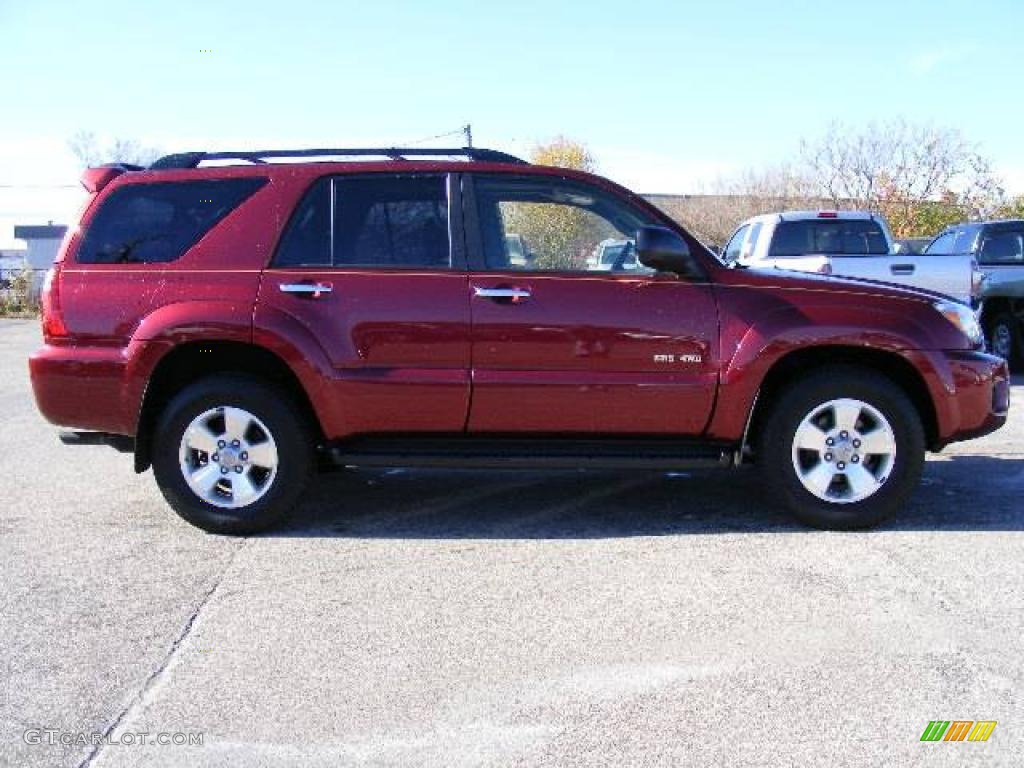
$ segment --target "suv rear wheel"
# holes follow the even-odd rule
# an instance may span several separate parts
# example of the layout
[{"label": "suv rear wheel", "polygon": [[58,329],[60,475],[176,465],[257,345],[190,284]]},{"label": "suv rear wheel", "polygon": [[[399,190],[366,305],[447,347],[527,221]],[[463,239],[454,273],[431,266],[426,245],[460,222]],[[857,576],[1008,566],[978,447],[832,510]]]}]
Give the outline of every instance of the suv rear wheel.
[{"label": "suv rear wheel", "polygon": [[197,527],[213,533],[241,534],[256,532],[279,522],[298,500],[310,475],[312,464],[312,443],[303,419],[287,395],[257,379],[233,374],[206,378],[186,388],[169,403],[161,415],[154,435],[153,466],[156,480],[165,498],[180,516]]},{"label": "suv rear wheel", "polygon": [[834,366],[811,373],[783,393],[764,424],[758,448],[758,459],[766,482],[800,520],[817,528],[854,529],[873,525],[893,515],[915,489],[923,467],[925,448],[924,433],[915,407],[900,387],[874,371],[850,366]]}]

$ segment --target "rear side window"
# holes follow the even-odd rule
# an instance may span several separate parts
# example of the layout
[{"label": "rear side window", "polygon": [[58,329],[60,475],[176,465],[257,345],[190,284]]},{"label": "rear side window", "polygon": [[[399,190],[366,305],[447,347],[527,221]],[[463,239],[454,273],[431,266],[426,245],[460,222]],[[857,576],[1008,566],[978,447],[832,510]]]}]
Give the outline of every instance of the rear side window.
[{"label": "rear side window", "polygon": [[1024,244],[1021,232],[1004,231],[993,233],[985,238],[978,253],[978,261],[982,264],[1024,264]]},{"label": "rear side window", "polygon": [[75,261],[84,264],[164,263],[177,260],[213,227],[267,181],[260,178],[170,182],[126,185],[115,190],[104,200],[85,233]]},{"label": "rear side window", "polygon": [[784,221],[777,225],[770,249],[769,256],[799,256],[807,254],[863,255],[885,255],[890,251],[881,225],[872,220],[830,219],[816,219],[797,221]]},{"label": "rear side window", "polygon": [[341,177],[321,180],[314,185],[300,203],[291,220],[274,259],[275,267],[336,267],[448,268],[451,264],[447,196],[444,176],[410,177],[351,178]]}]

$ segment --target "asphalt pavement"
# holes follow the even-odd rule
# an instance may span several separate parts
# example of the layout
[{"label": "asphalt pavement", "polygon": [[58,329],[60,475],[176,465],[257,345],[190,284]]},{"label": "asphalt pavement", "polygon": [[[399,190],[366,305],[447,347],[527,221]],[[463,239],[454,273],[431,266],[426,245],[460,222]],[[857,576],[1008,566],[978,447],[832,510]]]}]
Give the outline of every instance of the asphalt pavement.
[{"label": "asphalt pavement", "polygon": [[[0,320],[0,766],[611,766],[644,765],[744,766],[1023,765],[1024,757],[1024,380],[1017,378],[1010,424],[993,435],[929,457],[920,491],[895,521],[869,532],[834,533],[804,530],[769,502],[752,472],[694,473],[380,471],[335,473],[318,478],[294,519],[279,531],[248,539],[209,536],[180,521],[163,502],[149,473],[134,476],[129,458],[104,447],[64,447],[33,407],[25,357],[40,341],[36,322]],[[920,742],[930,720],[997,720],[988,742]]]}]

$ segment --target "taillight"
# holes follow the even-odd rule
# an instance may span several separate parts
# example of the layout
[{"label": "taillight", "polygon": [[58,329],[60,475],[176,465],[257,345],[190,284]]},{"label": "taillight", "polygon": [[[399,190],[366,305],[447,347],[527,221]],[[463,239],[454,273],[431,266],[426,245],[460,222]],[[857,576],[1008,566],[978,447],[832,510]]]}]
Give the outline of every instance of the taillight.
[{"label": "taillight", "polygon": [[41,291],[41,306],[42,328],[44,338],[48,340],[52,338],[68,336],[68,331],[62,316],[60,301],[60,274],[61,264],[57,261],[46,274]]},{"label": "taillight", "polygon": [[838,213],[835,211],[821,211],[817,214],[818,218],[829,219],[834,219],[838,218]]}]

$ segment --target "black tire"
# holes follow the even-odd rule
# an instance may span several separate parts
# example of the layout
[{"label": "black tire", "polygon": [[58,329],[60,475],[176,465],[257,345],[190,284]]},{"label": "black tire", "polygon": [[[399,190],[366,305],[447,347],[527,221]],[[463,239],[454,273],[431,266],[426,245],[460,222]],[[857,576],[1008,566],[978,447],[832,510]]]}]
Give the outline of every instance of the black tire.
[{"label": "black tire", "polygon": [[988,349],[994,354],[1004,357],[1012,366],[1020,366],[1024,357],[1024,340],[1022,336],[1020,321],[1009,312],[1003,312],[994,316],[988,324]]},{"label": "black tire", "polygon": [[[158,485],[168,503],[184,520],[210,533],[227,534],[247,534],[261,531],[280,522],[300,498],[313,468],[313,440],[304,418],[288,394],[257,378],[241,375],[216,375],[199,381],[189,386],[172,399],[160,416],[154,433],[152,450],[154,474]],[[179,452],[185,431],[194,420],[207,411],[223,407],[234,407],[246,410],[266,426],[277,447],[277,469],[263,495],[247,506],[231,509],[222,508],[201,498],[191,489],[182,472]]]},{"label": "black tire", "polygon": [[[850,365],[836,365],[816,370],[796,380],[772,403],[757,444],[757,460],[763,480],[775,497],[783,502],[799,520],[812,527],[837,530],[848,530],[873,526],[894,515],[917,487],[923,467],[926,447],[924,433],[918,411],[902,389],[892,381],[872,370]],[[843,503],[821,499],[805,488],[794,465],[794,442],[797,430],[804,418],[827,402],[846,398],[858,400],[876,410],[889,422],[896,445],[895,456],[885,478],[872,494],[860,500]]]}]

